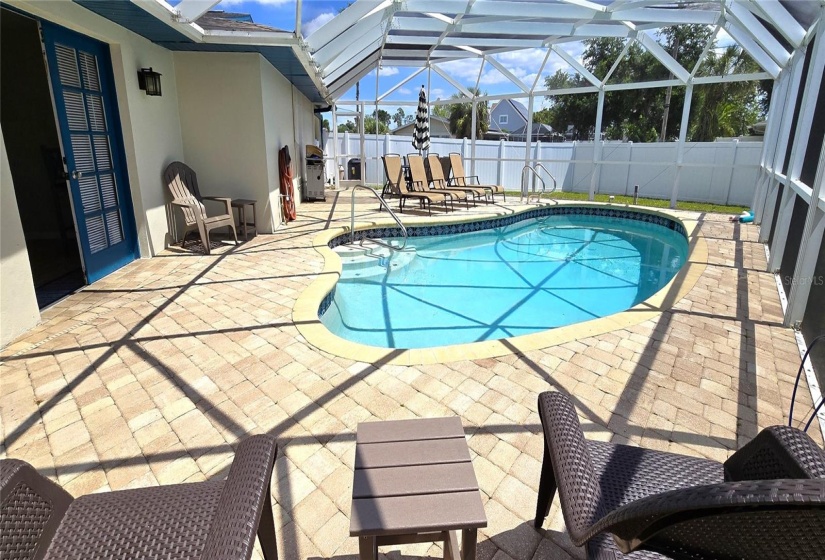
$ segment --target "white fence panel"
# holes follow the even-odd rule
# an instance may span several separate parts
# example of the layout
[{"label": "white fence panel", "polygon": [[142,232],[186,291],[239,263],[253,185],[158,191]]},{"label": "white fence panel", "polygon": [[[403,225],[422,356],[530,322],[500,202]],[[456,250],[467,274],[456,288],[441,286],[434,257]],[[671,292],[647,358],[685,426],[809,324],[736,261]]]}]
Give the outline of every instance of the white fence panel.
[{"label": "white fence panel", "polygon": [[678,197],[683,200],[702,201],[708,202],[713,201],[714,181],[719,179],[720,175],[714,167],[699,167],[698,164],[714,163],[717,151],[724,151],[727,146],[720,146],[715,143],[686,143],[683,155],[683,162],[684,166],[681,173]]},{"label": "white fence panel", "polygon": [[630,182],[633,157],[633,151],[636,146],[631,143],[615,143],[607,142],[603,145],[601,158],[604,162],[600,172],[598,192],[606,194],[621,195],[633,194],[633,189]]},{"label": "white fence panel", "polygon": [[634,146],[631,155],[631,166],[629,175],[630,193],[634,193],[634,186],[639,185],[639,197],[646,197],[666,199],[670,198],[675,178],[676,167],[677,143],[662,143],[660,144],[645,144],[643,149],[635,149],[643,146]]},{"label": "white fence panel", "polygon": [[592,143],[577,143],[574,144],[572,155],[573,161],[569,184],[565,189],[576,192],[588,192],[590,187],[592,174],[594,169],[592,162],[594,147]]},{"label": "white fence panel", "polygon": [[758,167],[761,159],[762,142],[739,142],[736,157],[736,164],[730,184],[730,190],[727,203],[748,206],[752,204],[757,181],[759,176],[759,171]]},{"label": "white fence panel", "polygon": [[[486,141],[476,141],[476,159],[475,163],[474,174],[479,177],[479,181],[483,184],[499,184],[499,153],[500,143],[497,141]],[[467,174],[473,168],[469,162],[465,164]],[[468,155],[470,154],[471,148],[468,142]]]},{"label": "white fence panel", "polygon": [[[689,143],[685,145],[678,195],[678,200],[749,205],[753,197],[762,147],[762,142],[719,142]],[[639,196],[666,199],[670,198],[676,176],[676,160],[678,147],[677,143],[638,143],[604,142],[601,152],[602,163],[598,175],[596,193],[632,195],[635,185],[639,185]],[[589,192],[595,166],[593,162],[594,144],[590,142],[567,143],[531,143],[529,159],[531,164],[542,163],[558,181],[559,189],[578,192]],[[482,183],[502,185],[509,190],[520,190],[522,169],[525,161],[525,142],[481,141],[476,142],[474,172]],[[408,136],[366,135],[364,144],[366,159],[366,182],[379,185],[385,181],[380,157],[386,153],[405,155],[415,152]],[[452,152],[462,153],[465,163],[465,171],[470,175],[472,168],[470,140],[433,138],[430,151],[445,156]],[[349,160],[360,157],[360,141],[358,135],[340,133],[338,147],[339,163],[346,168]],[[331,159],[333,139],[330,135],[325,148],[325,155]],[[332,160],[327,160],[327,177],[338,171]]]},{"label": "white fence panel", "polygon": [[[562,190],[569,187],[571,180],[570,175],[574,164],[570,161],[573,159],[574,147],[572,143],[553,143],[549,144],[543,143],[541,145],[537,159],[537,163],[541,163],[557,181],[558,190]],[[551,182],[547,182],[547,189],[553,188]]]}]

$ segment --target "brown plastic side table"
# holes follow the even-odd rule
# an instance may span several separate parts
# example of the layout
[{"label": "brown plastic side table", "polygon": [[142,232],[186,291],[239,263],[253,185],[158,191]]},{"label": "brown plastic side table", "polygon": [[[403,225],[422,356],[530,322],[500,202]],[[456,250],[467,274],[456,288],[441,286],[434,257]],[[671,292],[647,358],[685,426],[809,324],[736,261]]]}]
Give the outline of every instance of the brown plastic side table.
[{"label": "brown plastic side table", "polygon": [[[250,229],[254,237],[256,233],[256,200],[246,199],[232,199],[231,204],[232,208],[237,208],[239,221],[238,227],[242,230],[244,239],[246,242],[249,238]],[[252,208],[251,222],[247,222],[246,213],[245,211],[247,206],[251,206]]]},{"label": "brown plastic side table", "polygon": [[378,546],[399,544],[444,541],[444,559],[459,560],[459,550],[456,532],[462,531],[461,560],[473,560],[476,554],[477,529],[488,525],[461,422],[458,417],[441,418],[359,423],[357,431],[350,535],[359,537],[360,560],[376,560]]}]

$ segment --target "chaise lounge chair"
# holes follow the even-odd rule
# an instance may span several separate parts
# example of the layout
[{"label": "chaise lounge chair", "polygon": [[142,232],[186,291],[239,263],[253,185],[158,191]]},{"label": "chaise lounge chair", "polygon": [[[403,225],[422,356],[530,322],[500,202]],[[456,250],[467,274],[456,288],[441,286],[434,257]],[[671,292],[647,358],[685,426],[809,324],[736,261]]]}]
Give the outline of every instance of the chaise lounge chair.
[{"label": "chaise lounge chair", "polygon": [[[445,178],[444,169],[441,158],[436,154],[429,154],[425,160],[427,175],[432,184],[436,189],[455,190],[460,190],[466,192],[471,197],[475,205],[480,198],[489,203],[488,195],[490,192],[482,187],[462,186],[456,186],[452,187],[448,186],[448,182]],[[445,158],[445,160],[449,163],[449,158]]]},{"label": "chaise lounge chair", "polygon": [[585,440],[570,397],[558,391],[539,394],[538,407],[544,433],[545,448],[539,487],[535,526],[541,528],[557,488],[564,520],[573,544],[586,547],[588,558],[603,560],[633,559],[806,559],[822,558],[825,539],[825,453],[804,432],[785,426],[768,427],[724,463],[630,446]]},{"label": "chaise lounge chair", "polygon": [[247,560],[251,557],[257,532],[265,560],[275,560],[277,556],[274,521],[270,495],[270,481],[277,450],[276,439],[268,434],[248,437],[240,444],[226,479],[92,494],[75,499],[59,486],[40,474],[26,462],[14,459],[0,460],[0,492],[2,499],[0,510],[0,559],[88,560],[98,559],[121,560],[166,558]]},{"label": "chaise lounge chair", "polygon": [[[221,197],[201,196],[198,188],[197,177],[194,171],[184,163],[177,161],[170,164],[164,172],[164,178],[173,196],[172,204],[181,207],[185,222],[185,228],[181,247],[183,247],[187,236],[191,231],[198,231],[206,255],[210,254],[209,232],[214,229],[222,227],[230,227],[237,246],[238,242],[234,219],[231,206],[231,198]],[[225,204],[227,213],[208,217],[203,202],[205,200],[217,201]]]},{"label": "chaise lounge chair", "polygon": [[418,200],[422,205],[426,205],[430,215],[432,214],[432,203],[444,203],[445,212],[448,209],[447,204],[448,197],[440,193],[436,193],[413,191],[409,189],[406,178],[403,172],[401,160],[401,156],[397,154],[388,154],[382,157],[384,168],[391,191],[400,197],[399,206],[399,211],[403,212],[404,201],[409,199]]},{"label": "chaise lounge chair", "polygon": [[[506,201],[506,194],[503,186],[497,185],[481,185],[477,175],[473,176],[467,176],[464,169],[461,154],[457,153],[450,153],[449,157],[452,170],[453,182],[454,186],[472,186],[481,187],[490,192],[491,198],[495,194],[502,194],[504,201]],[[475,184],[470,180],[475,179]]]},{"label": "chaise lounge chair", "polygon": [[452,204],[454,200],[465,201],[467,208],[469,208],[468,193],[460,189],[431,188],[428,180],[423,157],[418,154],[408,154],[407,160],[413,185],[425,192],[445,195],[449,198]]}]

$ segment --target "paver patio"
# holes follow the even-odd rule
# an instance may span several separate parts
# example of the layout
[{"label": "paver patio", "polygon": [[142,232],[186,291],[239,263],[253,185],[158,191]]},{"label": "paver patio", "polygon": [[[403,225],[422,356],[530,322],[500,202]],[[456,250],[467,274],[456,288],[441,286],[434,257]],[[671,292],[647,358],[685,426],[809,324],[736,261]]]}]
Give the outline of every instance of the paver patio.
[{"label": "paver patio", "polygon": [[[303,204],[296,222],[237,247],[223,246],[208,257],[175,247],[152,259],[137,261],[43,312],[43,323],[4,349],[0,369],[0,415],[3,437],[2,455],[27,460],[76,496],[96,491],[201,480],[225,474],[237,442],[247,434],[269,431],[279,436],[280,451],[272,481],[279,550],[283,558],[355,558],[358,542],[348,536],[355,427],[363,420],[460,415],[466,431],[490,526],[479,533],[479,559],[580,558],[581,552],[569,543],[557,505],[542,532],[532,529],[543,444],[536,406],[538,392],[562,388],[574,396],[587,436],[722,460],[765,426],[785,422],[799,357],[792,330],[782,327],[782,313],[773,275],[764,272],[767,262],[754,225],[731,224],[725,215],[700,215],[700,233],[708,244],[708,267],[694,288],[669,311],[638,326],[518,355],[413,367],[355,362],[320,351],[304,342],[291,318],[295,299],[322,269],[322,258],[311,246],[317,231],[349,223],[349,202],[343,198],[334,214],[330,203]],[[388,557],[441,556],[440,546],[423,544],[384,550]],[[798,397],[797,420],[810,409],[810,394],[804,382]],[[376,219],[375,203],[364,199],[359,206],[359,219]],[[507,210],[500,205],[469,210],[479,213]],[[821,444],[818,425],[809,432]]]}]

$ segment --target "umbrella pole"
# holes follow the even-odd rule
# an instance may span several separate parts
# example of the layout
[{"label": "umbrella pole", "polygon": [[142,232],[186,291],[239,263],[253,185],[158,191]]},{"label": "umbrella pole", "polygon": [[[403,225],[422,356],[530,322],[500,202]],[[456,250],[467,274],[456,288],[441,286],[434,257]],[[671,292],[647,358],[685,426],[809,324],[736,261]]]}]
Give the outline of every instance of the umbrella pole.
[{"label": "umbrella pole", "polygon": [[[427,145],[427,150],[429,149],[430,135],[430,129],[431,121],[430,117],[431,113],[431,82],[432,68],[430,63],[428,60],[427,69],[427,91],[426,98],[427,120],[427,128],[428,132]],[[424,151],[422,148],[422,152]]]}]

